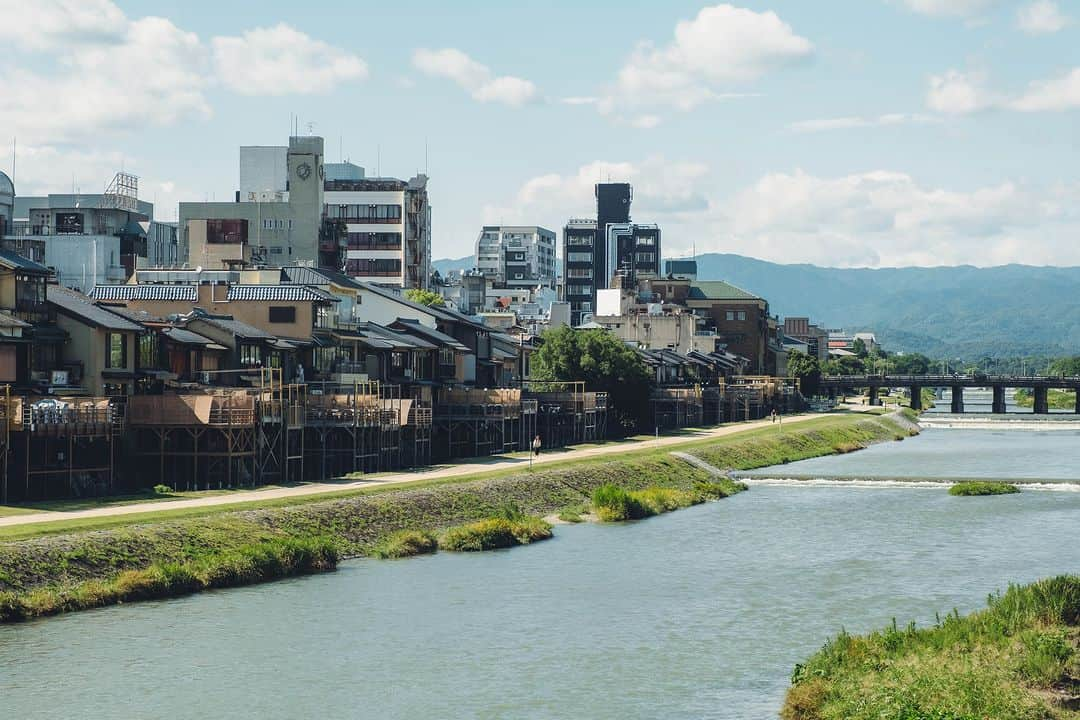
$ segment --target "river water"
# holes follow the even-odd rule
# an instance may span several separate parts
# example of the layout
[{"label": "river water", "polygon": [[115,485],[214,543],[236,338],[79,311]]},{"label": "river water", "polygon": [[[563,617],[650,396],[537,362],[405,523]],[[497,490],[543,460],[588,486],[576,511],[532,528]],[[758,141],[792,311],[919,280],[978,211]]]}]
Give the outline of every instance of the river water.
[{"label": "river water", "polygon": [[[898,621],[933,622],[936,613],[979,608],[990,591],[1052,574],[1080,571],[1080,492],[1063,491],[1080,478],[1080,432],[929,430],[923,436],[853,454],[786,465],[783,473],[758,475],[749,493],[629,525],[559,526],[554,540],[509,551],[475,555],[444,554],[401,562],[351,561],[329,574],[154,603],[132,604],[0,628],[0,718],[690,718],[775,719],[792,667],[843,627],[857,633]],[[1063,483],[1009,497],[951,498],[942,486],[787,483],[787,476],[896,477],[898,467],[910,476],[1027,476]]]}]

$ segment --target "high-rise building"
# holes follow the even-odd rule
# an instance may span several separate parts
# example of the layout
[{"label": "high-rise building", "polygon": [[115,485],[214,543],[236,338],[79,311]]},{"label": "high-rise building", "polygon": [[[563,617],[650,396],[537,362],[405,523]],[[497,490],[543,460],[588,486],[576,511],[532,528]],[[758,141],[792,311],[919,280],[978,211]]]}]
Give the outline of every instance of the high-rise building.
[{"label": "high-rise building", "polygon": [[633,194],[631,185],[627,183],[600,183],[595,186],[597,220],[571,219],[564,228],[564,298],[571,306],[571,324],[580,324],[587,316],[595,311],[597,290],[611,287],[615,277],[619,277],[621,287],[631,287],[640,279],[656,277],[660,275],[661,233],[659,225],[631,223],[630,210]]},{"label": "high-rise building", "polygon": [[275,266],[305,264],[344,272],[357,279],[407,288],[427,288],[431,271],[431,214],[425,174],[406,181],[393,178],[367,178],[363,167],[347,162],[326,164],[322,137],[291,137],[288,146],[246,146],[240,148],[240,186],[234,203],[181,203],[179,229],[188,264],[217,269],[224,265],[247,264]]},{"label": "high-rise building", "polygon": [[477,269],[493,282],[495,287],[534,287],[538,285],[554,287],[555,279],[555,258],[556,236],[553,231],[537,226],[483,226],[476,244],[476,257]]},{"label": "high-rise building", "polygon": [[595,311],[596,291],[594,272],[596,261],[595,251],[597,243],[597,221],[589,219],[570,219],[563,230],[564,264],[563,299],[570,305],[570,323],[575,326],[581,324],[584,316],[590,315]]}]

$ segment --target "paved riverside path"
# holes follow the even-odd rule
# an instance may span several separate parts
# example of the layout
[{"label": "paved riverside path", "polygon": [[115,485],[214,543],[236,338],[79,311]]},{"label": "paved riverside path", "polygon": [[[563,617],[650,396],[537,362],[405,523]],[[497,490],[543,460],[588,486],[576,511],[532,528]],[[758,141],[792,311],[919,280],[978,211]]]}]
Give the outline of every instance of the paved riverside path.
[{"label": "paved riverside path", "polygon": [[[522,454],[517,456],[502,455],[480,458],[427,470],[404,472],[357,479],[353,481],[310,483],[286,487],[273,487],[179,500],[136,502],[75,511],[47,511],[0,517],[0,528],[55,521],[97,518],[204,507],[216,507],[248,502],[336,493],[353,489],[376,487],[469,475],[481,475],[515,469],[524,470],[529,467],[529,459]],[[697,429],[680,434],[653,439],[613,442],[588,448],[548,451],[533,459],[533,466],[582,458],[622,454],[630,451],[672,446],[714,437],[721,437],[771,425],[770,419],[729,424],[707,429]],[[801,414],[783,417],[784,426],[827,416],[818,414]]]}]

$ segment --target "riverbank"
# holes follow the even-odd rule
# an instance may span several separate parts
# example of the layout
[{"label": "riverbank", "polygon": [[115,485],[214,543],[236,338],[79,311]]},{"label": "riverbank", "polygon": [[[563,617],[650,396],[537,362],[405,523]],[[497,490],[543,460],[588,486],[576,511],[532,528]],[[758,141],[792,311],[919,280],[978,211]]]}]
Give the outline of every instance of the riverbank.
[{"label": "riverbank", "polygon": [[[708,472],[670,455],[667,445],[603,457],[595,457],[533,469],[517,469],[480,478],[456,477],[414,486],[375,488],[345,498],[275,505],[243,510],[205,509],[197,516],[164,512],[132,524],[56,534],[36,534],[16,540],[0,540],[0,621],[18,620],[137,599],[187,594],[206,588],[253,583],[281,576],[332,569],[339,558],[365,556],[390,534],[406,530],[436,532],[452,526],[484,519],[511,502],[524,513],[540,516],[587,502],[596,488],[608,483],[631,491],[653,486],[685,490],[712,477]],[[915,430],[903,416],[840,415],[817,418],[789,428],[760,428],[719,438],[682,443],[676,446],[723,470],[746,469],[857,449],[870,443],[903,438]],[[301,543],[302,553],[289,543]],[[32,533],[34,525],[20,530]]]},{"label": "riverbank", "polygon": [[1027,720],[1033,718],[1080,719],[1080,576],[1063,576],[1020,587],[1010,587],[1005,594],[990,596],[987,609],[961,618],[954,612],[927,629],[892,626],[859,638],[842,633],[804,664],[796,666],[781,715],[786,720],[885,720],[994,718],[998,720]]}]

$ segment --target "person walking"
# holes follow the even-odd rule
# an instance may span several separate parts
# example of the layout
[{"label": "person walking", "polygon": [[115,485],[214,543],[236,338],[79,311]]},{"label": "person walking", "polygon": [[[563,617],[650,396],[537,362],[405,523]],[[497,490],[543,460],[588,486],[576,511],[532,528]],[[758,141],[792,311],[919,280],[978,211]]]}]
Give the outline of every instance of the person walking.
[{"label": "person walking", "polygon": [[533,454],[538,457],[542,446],[542,442],[539,434],[534,437],[531,445],[532,447]]},{"label": "person walking", "polygon": [[777,412],[775,408],[771,410],[770,418],[772,423],[775,423],[777,419]]}]

